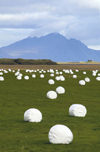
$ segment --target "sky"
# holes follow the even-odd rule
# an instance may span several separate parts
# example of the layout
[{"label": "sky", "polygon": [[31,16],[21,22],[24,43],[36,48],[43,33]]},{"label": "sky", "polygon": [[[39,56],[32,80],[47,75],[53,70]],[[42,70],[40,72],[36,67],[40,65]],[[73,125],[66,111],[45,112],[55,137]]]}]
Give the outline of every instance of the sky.
[{"label": "sky", "polygon": [[20,40],[29,36],[40,36],[55,32],[57,32],[63,35],[68,39],[73,38],[80,40],[89,47],[95,49],[100,50],[100,0],[0,0],[0,47],[8,45],[16,41]]}]

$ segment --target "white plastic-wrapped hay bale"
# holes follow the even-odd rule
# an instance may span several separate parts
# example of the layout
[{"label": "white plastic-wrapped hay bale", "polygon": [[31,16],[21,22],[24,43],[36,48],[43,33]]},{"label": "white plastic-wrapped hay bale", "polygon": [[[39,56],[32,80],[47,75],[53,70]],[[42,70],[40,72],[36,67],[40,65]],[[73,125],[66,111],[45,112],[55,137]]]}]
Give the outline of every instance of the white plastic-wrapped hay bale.
[{"label": "white plastic-wrapped hay bale", "polygon": [[61,74],[57,71],[56,74],[57,75]]},{"label": "white plastic-wrapped hay bale", "polygon": [[100,77],[96,77],[96,80],[99,81],[100,81]]},{"label": "white plastic-wrapped hay bale", "polygon": [[2,76],[0,76],[0,81],[4,81],[4,77]]},{"label": "white plastic-wrapped hay bale", "polygon": [[25,71],[26,73],[29,72],[29,69],[26,69]]},{"label": "white plastic-wrapped hay bale", "polygon": [[23,77],[19,75],[15,78],[17,78],[17,80],[21,80],[22,78]]},{"label": "white plastic-wrapped hay bale", "polygon": [[54,73],[54,70],[52,69],[49,70],[50,73]]},{"label": "white plastic-wrapped hay bale", "polygon": [[3,72],[0,72],[1,77],[3,74]]},{"label": "white plastic-wrapped hay bale", "polygon": [[44,74],[40,74],[40,78],[44,78]]},{"label": "white plastic-wrapped hay bale", "polygon": [[98,73],[98,76],[100,76],[100,73]]},{"label": "white plastic-wrapped hay bale", "polygon": [[7,70],[10,72],[13,70],[9,69]]},{"label": "white plastic-wrapped hay bale", "polygon": [[92,73],[92,76],[96,76],[96,73]]},{"label": "white plastic-wrapped hay bale", "polygon": [[24,74],[20,73],[16,76],[19,77],[17,76],[22,77],[23,75]]},{"label": "white plastic-wrapped hay bale", "polygon": [[34,108],[29,108],[31,109],[26,110],[24,114],[24,121],[35,122],[41,122],[42,118],[42,114],[39,110]]},{"label": "white plastic-wrapped hay bale", "polygon": [[79,72],[79,70],[77,69],[74,71]]},{"label": "white plastic-wrapped hay bale", "polygon": [[51,85],[55,84],[55,81],[52,79],[50,79],[49,78],[48,83]]},{"label": "white plastic-wrapped hay bale", "polygon": [[60,81],[60,76],[56,76],[55,79],[55,80]]},{"label": "white plastic-wrapped hay bale", "polygon": [[73,78],[76,79],[77,77],[77,75],[73,75]]},{"label": "white plastic-wrapped hay bale", "polygon": [[56,92],[59,94],[64,94],[65,92],[65,88],[61,86],[60,86],[56,88]]},{"label": "white plastic-wrapped hay bale", "polygon": [[92,70],[94,71],[92,71],[92,76],[96,76],[97,75],[97,71]]},{"label": "white plastic-wrapped hay bale", "polygon": [[87,113],[87,110],[85,106],[80,104],[72,104],[69,109],[69,114],[70,116],[81,117],[85,117]]},{"label": "white plastic-wrapped hay bale", "polygon": [[25,75],[27,76],[24,76],[25,81],[26,80],[29,80],[29,76]]},{"label": "white plastic-wrapped hay bale", "polygon": [[70,144],[73,140],[73,134],[71,130],[66,126],[64,125],[59,125],[61,124],[57,125],[56,125],[52,127],[51,128],[48,135],[49,141],[50,143],[55,144]]},{"label": "white plastic-wrapped hay bale", "polygon": [[47,94],[47,98],[52,99],[56,99],[57,97],[57,93],[54,91],[48,91]]},{"label": "white plastic-wrapped hay bale", "polygon": [[85,85],[86,84],[85,80],[80,80],[79,83],[81,85]]},{"label": "white plastic-wrapped hay bale", "polygon": [[18,70],[15,74],[15,76],[18,76],[20,73]]},{"label": "white plastic-wrapped hay bale", "polygon": [[58,76],[60,77],[60,81],[65,81],[65,77],[62,75]]},{"label": "white plastic-wrapped hay bale", "polygon": [[53,77],[54,77],[54,73],[51,73],[50,76]]},{"label": "white plastic-wrapped hay bale", "polygon": [[6,70],[4,70],[4,73],[8,73],[8,71]]},{"label": "white plastic-wrapped hay bale", "polygon": [[74,74],[74,72],[72,71],[70,71],[70,74]]},{"label": "white plastic-wrapped hay bale", "polygon": [[83,71],[83,74],[86,75],[86,71]]},{"label": "white plastic-wrapped hay bale", "polygon": [[32,78],[36,78],[36,74],[32,74]]},{"label": "white plastic-wrapped hay bale", "polygon": [[70,72],[68,69],[64,71],[66,72],[65,73],[69,74]]},{"label": "white plastic-wrapped hay bale", "polygon": [[46,72],[47,71],[43,71],[44,75]]},{"label": "white plastic-wrapped hay bale", "polygon": [[58,73],[62,75],[64,73],[61,71]]},{"label": "white plastic-wrapped hay bale", "polygon": [[86,77],[85,80],[85,82],[90,82],[90,78]]}]

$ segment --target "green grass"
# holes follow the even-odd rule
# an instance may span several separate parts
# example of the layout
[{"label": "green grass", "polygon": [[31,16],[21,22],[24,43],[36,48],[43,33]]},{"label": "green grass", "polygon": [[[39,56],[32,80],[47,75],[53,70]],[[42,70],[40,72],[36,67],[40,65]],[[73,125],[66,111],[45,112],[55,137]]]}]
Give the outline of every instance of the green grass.
[{"label": "green grass", "polygon": [[[100,150],[100,82],[97,82],[94,77],[91,76],[91,72],[89,70],[87,73],[91,80],[91,82],[86,84],[86,86],[79,86],[78,83],[79,80],[85,78],[85,75],[82,75],[82,71],[78,73],[78,79],[72,79],[72,75],[64,74],[67,80],[64,82],[56,82],[56,85],[50,86],[47,82],[50,77],[47,73],[44,79],[40,79],[38,75],[36,79],[29,78],[31,79],[27,81],[23,80],[19,81],[15,79],[14,74],[10,73],[11,74],[4,74],[5,80],[4,82],[0,82],[0,152],[99,152]],[[63,124],[67,126],[73,131],[74,139],[72,143],[68,145],[54,145],[49,143],[48,136],[49,129],[56,124]],[[23,121],[23,115],[26,110],[33,107],[38,109],[42,112],[43,116],[43,121],[40,123],[29,123]],[[88,112],[85,118],[81,118],[69,117],[68,112],[69,106],[75,103],[82,104],[86,106]],[[61,85],[66,89],[66,93],[63,95],[59,95],[56,100],[51,100],[46,98],[47,91],[51,90],[55,90],[57,86]]]}]

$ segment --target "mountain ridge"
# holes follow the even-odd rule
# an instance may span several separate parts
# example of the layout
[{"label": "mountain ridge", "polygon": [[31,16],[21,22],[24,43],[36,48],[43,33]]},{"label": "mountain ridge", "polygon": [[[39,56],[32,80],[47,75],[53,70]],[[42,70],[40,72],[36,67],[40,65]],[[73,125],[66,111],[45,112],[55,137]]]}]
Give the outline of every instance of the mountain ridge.
[{"label": "mountain ridge", "polygon": [[72,62],[81,61],[88,61],[86,60],[100,61],[100,52],[92,49],[90,49],[83,43],[79,40],[73,39],[68,39],[62,35],[58,33],[51,33],[49,34],[44,36],[38,37],[28,37],[7,46],[3,47],[0,48],[0,58],[20,58],[31,59],[29,58],[36,59],[50,59],[54,61],[67,61],[65,62],[74,61]]}]

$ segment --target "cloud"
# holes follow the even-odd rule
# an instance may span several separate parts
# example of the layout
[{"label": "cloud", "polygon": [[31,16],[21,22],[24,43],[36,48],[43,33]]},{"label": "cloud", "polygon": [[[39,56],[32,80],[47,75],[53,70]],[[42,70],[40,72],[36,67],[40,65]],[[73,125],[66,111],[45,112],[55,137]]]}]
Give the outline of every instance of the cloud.
[{"label": "cloud", "polygon": [[[50,0],[42,0],[44,1],[38,0],[13,0],[15,1],[9,0],[2,0],[4,1],[0,1],[0,31],[2,31],[2,34],[7,36],[5,38],[5,42],[6,42],[8,38],[10,42],[13,42],[13,40],[17,40],[24,37],[29,35],[28,30],[29,28],[30,32],[30,36],[39,36],[47,34],[53,32],[58,32],[62,34],[68,38],[74,38],[78,39],[82,41],[86,44],[88,45],[92,45],[93,41],[94,39],[94,43],[93,45],[99,45],[100,33],[100,0]],[[21,37],[17,35],[18,36],[12,34],[18,32],[19,35],[21,32]],[[3,29],[8,29],[10,31],[6,34],[6,33]],[[2,38],[0,35],[0,43],[2,46]],[[11,32],[10,29],[14,29]]]},{"label": "cloud", "polygon": [[4,29],[6,28],[2,28],[1,30],[0,28],[0,47],[2,47],[10,44],[15,42],[16,41],[20,40],[29,36],[30,36],[33,31],[33,29],[25,29],[11,28],[10,29],[8,28]]},{"label": "cloud", "polygon": [[23,55],[31,53],[32,54],[37,54],[38,52],[36,50],[32,51],[34,50],[29,51],[31,50],[23,51],[19,50],[21,51],[15,51],[8,53],[8,55],[14,58],[14,57],[17,58]]},{"label": "cloud", "polygon": [[95,49],[95,50],[99,50],[100,52],[100,45],[89,45],[88,48]]},{"label": "cloud", "polygon": [[36,12],[34,13],[33,14],[31,13],[16,14],[0,14],[0,20],[3,21],[13,20],[14,21],[20,21],[18,22],[22,21],[22,22],[26,20],[34,19],[34,20],[42,18],[46,18],[48,14],[46,13],[48,12],[41,12],[43,13]]},{"label": "cloud", "polygon": [[80,7],[84,7],[93,9],[97,9],[100,10],[100,0],[75,0],[75,1]]}]

